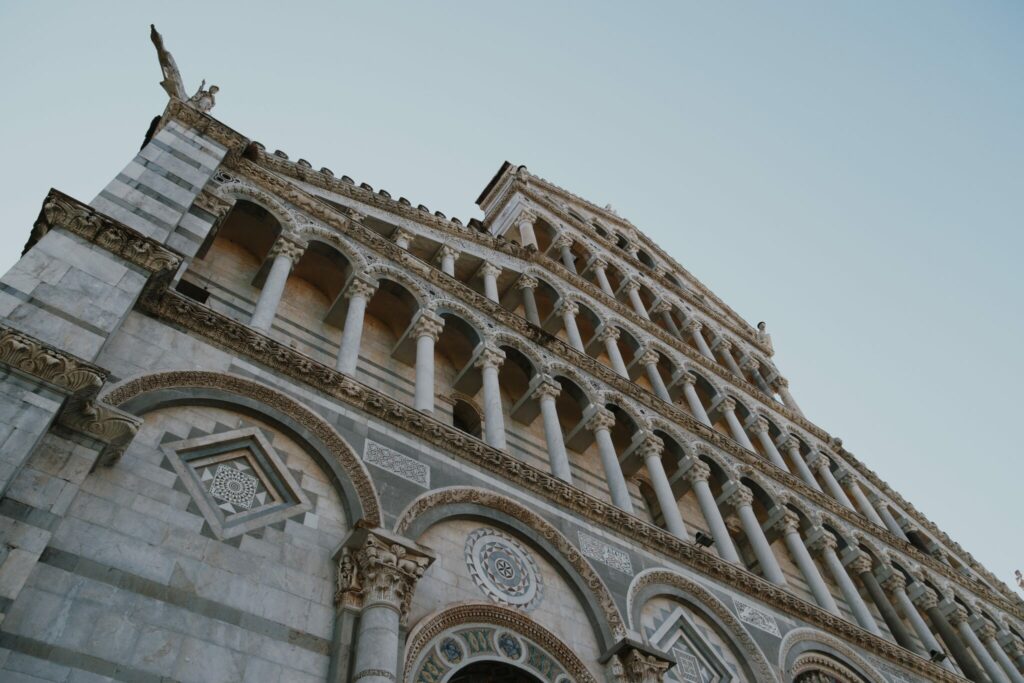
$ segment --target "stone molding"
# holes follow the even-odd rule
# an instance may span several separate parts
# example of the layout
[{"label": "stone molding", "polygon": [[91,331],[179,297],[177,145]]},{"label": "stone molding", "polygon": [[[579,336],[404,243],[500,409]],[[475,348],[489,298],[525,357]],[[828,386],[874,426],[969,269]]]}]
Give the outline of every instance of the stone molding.
[{"label": "stone molding", "polygon": [[873,635],[772,584],[681,539],[512,456],[376,390],[366,386],[242,324],[172,291],[153,289],[143,300],[144,309],[203,337],[228,350],[240,353],[284,375],[306,384],[481,467],[504,477],[603,527],[656,553],[673,559],[712,576],[746,594],[767,601],[781,611],[808,621],[912,668],[924,665],[928,675],[939,676],[934,680],[946,680],[923,660],[893,643]]},{"label": "stone molding", "polygon": [[691,598],[702,608],[707,610],[722,622],[731,638],[747,657],[747,661],[759,682],[777,682],[772,666],[760,648],[728,607],[700,584],[673,571],[665,569],[649,569],[637,576],[630,586],[627,597],[627,608],[632,623],[634,610],[642,609],[642,605],[634,604],[637,597],[643,589],[652,586],[664,586],[677,589]]},{"label": "stone molding", "polygon": [[573,651],[555,635],[518,611],[497,605],[480,603],[470,603],[456,606],[423,618],[409,634],[405,651],[405,683],[413,683],[414,665],[424,652],[428,650],[439,636],[458,626],[466,624],[482,624],[507,628],[531,640],[540,646],[560,664],[576,683],[597,683],[597,679]]},{"label": "stone molding", "polygon": [[[839,673],[847,677],[839,679],[857,683],[864,677],[870,683],[887,683],[887,679],[881,674],[863,657],[851,648],[848,643],[837,639],[828,634],[808,628],[797,628],[787,633],[783,639],[779,649],[779,666],[787,680],[794,680],[798,674],[809,669],[811,665],[825,667],[826,671]],[[961,677],[937,665],[932,664],[927,672],[915,670],[930,681],[964,681]],[[817,651],[805,652],[797,655],[792,665],[787,670],[787,662],[793,649],[805,641],[818,645]],[[820,653],[821,644],[847,660],[845,664]],[[852,675],[847,666],[855,667],[857,673]]]},{"label": "stone molding", "polygon": [[86,204],[52,188],[45,199],[40,213],[24,251],[29,249],[48,232],[55,227],[64,229],[151,273],[175,270],[183,260],[180,255],[141,233],[97,211]]},{"label": "stone molding", "polygon": [[380,526],[382,517],[378,498],[369,474],[356,454],[340,435],[319,416],[295,400],[276,390],[257,382],[232,375],[209,371],[190,370],[186,371],[166,371],[131,379],[113,388],[103,396],[104,400],[115,406],[119,406],[142,394],[163,389],[194,388],[215,388],[253,399],[281,411],[315,434],[330,450],[329,454],[337,461],[349,478],[358,496],[363,518],[368,525]]},{"label": "stone molding", "polygon": [[173,120],[193,130],[228,149],[224,161],[232,163],[250,148],[250,140],[244,136],[208,114],[202,112],[174,97],[170,97],[167,105],[156,130],[160,130],[168,121]]},{"label": "stone molding", "polygon": [[379,604],[398,611],[403,625],[408,614],[416,584],[436,557],[428,550],[411,541],[396,536],[382,529],[370,528],[363,520],[359,520],[337,554],[337,575],[335,604],[363,608]]},{"label": "stone molding", "polygon": [[394,526],[395,533],[405,535],[415,520],[429,511],[442,506],[469,503],[484,506],[506,514],[528,526],[558,550],[578,574],[597,600],[613,638],[625,637],[626,632],[625,625],[612,596],[605,584],[576,546],[546,519],[521,503],[502,495],[474,487],[452,487],[423,494],[411,503],[400,515]]}]

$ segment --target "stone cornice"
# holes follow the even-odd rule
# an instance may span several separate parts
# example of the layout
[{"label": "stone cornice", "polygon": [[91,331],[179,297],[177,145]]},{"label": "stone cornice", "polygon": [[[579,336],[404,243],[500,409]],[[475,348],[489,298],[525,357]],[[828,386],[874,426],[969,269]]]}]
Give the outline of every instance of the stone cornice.
[{"label": "stone cornice", "polygon": [[182,260],[181,256],[152,239],[127,226],[97,211],[88,205],[55,189],[51,189],[45,200],[26,247],[25,252],[54,227],[62,228],[94,244],[151,273],[176,269]]},{"label": "stone cornice", "polygon": [[930,680],[955,681],[960,679],[926,660],[776,586],[767,581],[624,511],[473,437],[357,381],[230,318],[159,284],[148,289],[140,303],[146,311],[208,340],[221,347],[244,356],[410,434],[478,466],[506,478],[559,506],[646,548],[650,552],[681,563],[792,616],[812,624],[921,674]]},{"label": "stone cornice", "polygon": [[189,128],[194,129],[205,137],[225,147],[228,151],[223,163],[233,163],[246,151],[250,144],[250,140],[244,136],[208,114],[204,113],[174,97],[171,97],[161,117],[156,130],[160,129],[170,120],[174,120]]},{"label": "stone cornice", "polygon": [[[303,189],[254,163],[242,159],[236,167],[251,180],[334,228],[412,271],[476,309],[483,312],[535,343],[557,354],[591,375],[679,425],[713,443],[744,463],[755,466],[768,476],[796,491],[833,515],[880,539],[929,568],[971,591],[996,594],[989,588],[966,582],[966,577],[855,512],[749,451],[733,440],[706,426],[676,406],[666,403],[588,355],[580,353],[556,337],[542,332],[527,321],[367,228],[351,220],[331,206],[307,193]],[[1024,616],[1024,609],[1003,596],[996,600],[1003,608]],[[755,396],[760,393],[745,381],[729,376],[729,380]],[[725,370],[700,357],[697,362],[725,377]],[[800,419],[794,421],[816,434],[828,435],[807,421]],[[535,263],[559,265],[550,259],[534,256]],[[781,413],[786,409],[780,406],[771,406]],[[413,210],[421,216],[430,214]],[[390,204],[390,199],[380,198]]]}]

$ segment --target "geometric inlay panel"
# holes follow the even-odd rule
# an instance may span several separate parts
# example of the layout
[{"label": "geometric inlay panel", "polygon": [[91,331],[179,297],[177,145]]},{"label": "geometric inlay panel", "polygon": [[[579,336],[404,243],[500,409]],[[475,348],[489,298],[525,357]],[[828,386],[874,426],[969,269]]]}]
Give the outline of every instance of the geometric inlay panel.
[{"label": "geometric inlay panel", "polygon": [[580,551],[584,556],[602,563],[611,568],[630,576],[634,574],[629,554],[621,549],[616,548],[601,540],[579,530]]},{"label": "geometric inlay panel", "polygon": [[189,439],[162,443],[164,453],[216,536],[225,539],[312,510],[312,503],[260,429],[249,427]]},{"label": "geometric inlay panel", "polygon": [[737,609],[737,613],[740,621],[777,637],[782,637],[776,619],[772,615],[752,605],[734,597],[733,601]]},{"label": "geometric inlay panel", "polygon": [[480,590],[495,602],[529,611],[537,607],[543,598],[543,582],[535,561],[529,551],[516,541],[491,528],[480,528],[470,533],[466,541],[464,555],[467,566],[474,581]]},{"label": "geometric inlay panel", "polygon": [[428,466],[416,460],[367,438],[365,444],[363,457],[364,461],[429,490],[430,486],[430,470]]},{"label": "geometric inlay panel", "polygon": [[687,612],[679,607],[669,609],[660,609],[645,629],[648,642],[673,660],[675,664],[665,675],[664,680],[679,683],[726,683],[740,680],[738,673],[726,660],[723,653],[703,626],[692,620]]}]

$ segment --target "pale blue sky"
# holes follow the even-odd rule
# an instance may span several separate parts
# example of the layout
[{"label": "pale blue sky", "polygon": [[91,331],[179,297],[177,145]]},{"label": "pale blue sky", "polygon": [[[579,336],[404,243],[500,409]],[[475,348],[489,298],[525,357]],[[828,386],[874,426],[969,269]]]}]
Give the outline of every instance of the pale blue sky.
[{"label": "pale blue sky", "polygon": [[264,144],[466,220],[480,215],[472,201],[506,158],[601,205],[610,202],[750,321],[767,320],[777,348],[776,360],[809,417],[828,430],[1007,583],[1024,563],[1021,524],[1020,384],[1024,376],[1021,254],[1024,249],[1024,5],[1017,2],[928,2],[629,3],[211,3],[3,3],[0,7],[0,147],[7,155],[0,185],[0,272],[16,260],[49,186],[89,201],[129,160],[165,99],[147,27],[152,20],[163,33],[191,90],[204,78],[221,86],[216,117]]}]

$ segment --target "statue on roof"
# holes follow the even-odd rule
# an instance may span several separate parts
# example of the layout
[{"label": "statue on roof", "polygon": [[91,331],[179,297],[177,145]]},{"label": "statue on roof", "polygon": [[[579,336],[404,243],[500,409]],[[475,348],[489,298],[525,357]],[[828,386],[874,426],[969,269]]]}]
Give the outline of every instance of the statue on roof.
[{"label": "statue on roof", "polygon": [[205,78],[202,82],[195,94],[189,97],[186,91],[180,72],[172,55],[165,47],[161,34],[156,30],[155,25],[151,24],[151,39],[156,49],[163,76],[161,85],[170,97],[180,100],[204,113],[209,112],[215,104],[215,95],[220,89],[215,85],[211,85],[207,90]]}]

